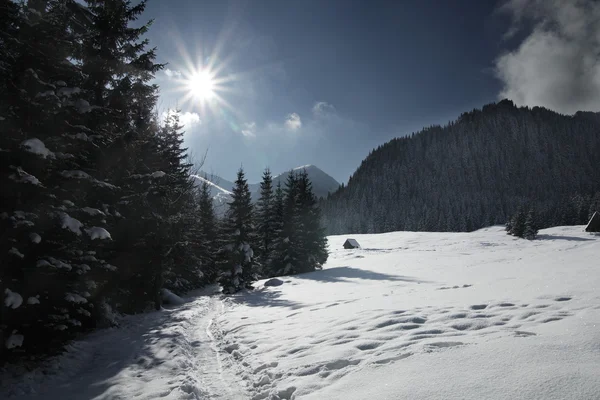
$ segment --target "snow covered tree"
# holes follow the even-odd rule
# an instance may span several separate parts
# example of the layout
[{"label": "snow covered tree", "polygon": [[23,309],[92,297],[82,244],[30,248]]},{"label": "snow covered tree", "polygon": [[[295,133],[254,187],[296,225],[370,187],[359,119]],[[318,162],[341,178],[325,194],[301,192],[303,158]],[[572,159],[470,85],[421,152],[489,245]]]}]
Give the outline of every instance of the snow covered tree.
[{"label": "snow covered tree", "polygon": [[258,249],[258,257],[264,270],[270,262],[273,247],[274,231],[274,198],[272,180],[272,176],[270,170],[266,169],[263,174],[262,181],[260,185],[260,195],[256,207],[256,219],[257,233],[259,237],[260,245]]},{"label": "snow covered tree", "polygon": [[245,288],[249,288],[252,281],[256,279],[256,264],[252,247],[257,241],[256,235],[253,224],[253,206],[249,189],[243,170],[240,167],[232,192],[232,200],[229,204],[223,224],[223,230],[222,249],[223,253],[222,270],[220,280],[224,293],[233,293]]},{"label": "snow covered tree", "polygon": [[[13,302],[9,314],[2,308],[2,332],[12,332],[24,338],[22,345],[26,352],[47,351],[82,329],[93,327],[97,309],[92,301],[115,270],[104,258],[112,238],[105,225],[113,218],[99,204],[101,200],[113,197],[115,186],[104,179],[95,168],[100,154],[107,148],[102,140],[86,125],[102,111],[89,103],[89,93],[81,89],[86,77],[75,60],[76,48],[84,37],[73,27],[76,23],[73,13],[66,2],[50,1],[32,1],[25,4],[19,14],[17,41],[11,41],[10,55],[2,65],[3,82],[7,82],[6,102],[2,101],[0,110],[6,111],[0,124],[2,155],[1,168],[3,229],[6,241],[2,240],[2,253],[10,255],[10,259],[0,259],[3,266],[2,293],[18,293],[27,301],[17,305]],[[5,253],[4,245],[11,245]]]}]

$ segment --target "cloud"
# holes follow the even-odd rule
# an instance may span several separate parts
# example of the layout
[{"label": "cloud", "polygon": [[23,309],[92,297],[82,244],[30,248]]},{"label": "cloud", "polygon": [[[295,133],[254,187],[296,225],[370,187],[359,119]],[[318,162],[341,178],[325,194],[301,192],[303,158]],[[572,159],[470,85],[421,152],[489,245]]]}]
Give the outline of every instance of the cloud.
[{"label": "cloud", "polygon": [[335,107],[331,104],[323,101],[320,101],[315,103],[312,109],[312,112],[314,116],[318,117],[322,117],[334,114],[336,113],[336,111]]},{"label": "cloud", "polygon": [[[180,124],[187,128],[192,128],[193,126],[200,125],[202,122],[198,114],[194,112],[182,112],[184,113],[179,112],[179,120]],[[171,113],[176,113],[176,110],[170,109],[162,113],[161,118],[161,122],[165,123],[164,122],[167,116]]]},{"label": "cloud", "polygon": [[245,123],[243,124],[243,128],[241,131],[242,134],[247,137],[256,137],[256,123],[254,122],[248,122],[250,123]]},{"label": "cloud", "polygon": [[500,56],[495,63],[496,74],[504,86],[498,97],[513,99],[517,104],[546,107],[564,113],[571,114],[579,110],[600,111],[600,2],[593,0],[507,0],[499,10],[509,13],[513,20],[513,25],[507,34],[512,35],[532,23],[531,31],[516,49]]},{"label": "cloud", "polygon": [[198,125],[202,123],[198,114],[194,112],[185,112],[180,114],[180,121],[182,125],[189,128],[195,125]]},{"label": "cloud", "polygon": [[170,78],[178,78],[182,76],[182,73],[179,71],[166,68],[164,71],[163,71],[166,76]]},{"label": "cloud", "polygon": [[302,127],[302,122],[300,116],[296,113],[291,113],[286,116],[286,119],[284,124],[287,129],[292,131],[296,131]]}]

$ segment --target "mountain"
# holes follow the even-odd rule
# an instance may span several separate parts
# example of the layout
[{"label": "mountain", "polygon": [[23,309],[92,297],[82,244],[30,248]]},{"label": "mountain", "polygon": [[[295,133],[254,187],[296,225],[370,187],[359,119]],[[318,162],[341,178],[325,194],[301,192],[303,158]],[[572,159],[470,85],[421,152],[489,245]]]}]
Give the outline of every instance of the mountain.
[{"label": "mountain", "polygon": [[202,185],[202,183],[207,182],[210,186],[211,192],[216,215],[223,215],[226,209],[227,205],[230,201],[232,193],[230,190],[224,188],[208,179],[203,177],[199,175],[191,175],[196,185]]},{"label": "mountain", "polygon": [[[305,165],[298,167],[292,169],[296,171],[306,170],[313,186],[313,191],[318,198],[322,197],[326,198],[329,193],[332,193],[340,187],[340,184],[332,177],[314,165]],[[213,174],[206,174],[202,173],[201,176],[206,176],[208,181],[215,187],[216,191],[215,193],[223,197],[225,193],[229,193],[233,190],[234,183]],[[260,191],[260,182],[256,183],[249,183],[249,188],[254,201],[258,200]],[[273,186],[276,187],[279,182],[284,187],[288,172],[284,172],[273,177]],[[196,175],[199,179],[201,177]]]},{"label": "mountain", "polygon": [[468,231],[504,222],[521,207],[535,208],[541,226],[584,224],[593,210],[600,209],[600,113],[580,112],[570,116],[562,115],[541,107],[517,107],[508,99],[463,114],[456,120],[445,126],[432,126],[410,136],[394,139],[372,151],[351,177],[347,186],[342,187],[322,203],[325,224],[330,234],[384,232],[399,230],[424,231]]}]

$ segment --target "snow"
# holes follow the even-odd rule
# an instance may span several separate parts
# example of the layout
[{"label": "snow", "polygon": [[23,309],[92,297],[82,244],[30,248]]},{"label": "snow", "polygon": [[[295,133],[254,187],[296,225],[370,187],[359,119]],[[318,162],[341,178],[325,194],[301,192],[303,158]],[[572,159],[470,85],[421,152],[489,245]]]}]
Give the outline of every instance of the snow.
[{"label": "snow", "polygon": [[71,270],[72,266],[71,265],[60,260],[56,259],[52,257],[45,257],[48,259],[39,259],[36,263],[36,267],[38,268],[47,267],[61,269]]},{"label": "snow", "polygon": [[20,258],[24,258],[24,256],[17,248],[13,247],[8,251],[8,253]]},{"label": "snow", "polygon": [[87,299],[80,295],[78,294],[68,293],[65,295],[65,299],[66,301],[78,304],[83,304],[87,303]]},{"label": "snow", "polygon": [[40,140],[36,138],[32,138],[24,141],[21,143],[21,147],[22,147],[27,151],[34,154],[38,155],[43,158],[54,158],[54,153],[47,149],[44,143]]},{"label": "snow", "polygon": [[165,176],[166,174],[165,172],[161,171],[156,171],[151,174],[150,175],[151,178],[161,178]]},{"label": "snow", "polygon": [[22,304],[23,300],[22,296],[18,293],[14,292],[12,292],[9,288],[5,289],[5,296],[4,305],[9,308],[15,309],[19,308]]},{"label": "snow", "polygon": [[40,235],[36,233],[30,233],[29,237],[32,243],[38,244],[40,243],[42,239]]},{"label": "snow", "polygon": [[11,174],[9,177],[10,179],[20,183],[27,183],[35,185],[41,186],[41,182],[34,176],[30,174],[25,171],[20,167],[16,167],[16,174]]},{"label": "snow", "polygon": [[259,281],[255,291],[238,294],[228,301],[227,312],[217,320],[223,334],[221,349],[235,347],[237,353],[227,358],[236,367],[250,398],[262,399],[287,390],[286,396],[301,399],[511,399],[515,398],[570,399],[596,398],[600,390],[597,368],[600,362],[599,300],[600,272],[597,257],[600,247],[600,237],[588,235],[578,226],[541,230],[539,240],[529,241],[510,237],[498,226],[471,233],[422,233],[402,232],[374,235],[354,235],[363,249],[346,250],[341,247],[347,236],[329,236],[331,255],[322,271],[282,278],[284,285],[269,288]]},{"label": "snow", "polygon": [[93,109],[92,108],[89,103],[89,102],[83,99],[77,99],[73,104],[77,111],[78,112],[83,114],[89,112]]},{"label": "snow", "polygon": [[66,170],[61,172],[62,176],[67,178],[82,179],[91,179],[91,176],[85,172],[80,170]]},{"label": "snow", "polygon": [[103,216],[106,215],[105,213],[98,209],[93,208],[89,207],[84,207],[83,206],[82,211],[92,216],[101,215]]},{"label": "snow", "polygon": [[24,340],[24,336],[13,332],[8,338],[5,343],[5,347],[8,349],[11,349],[22,346]]},{"label": "snow", "polygon": [[61,227],[64,229],[68,229],[77,235],[81,235],[81,229],[83,225],[80,221],[70,216],[66,213],[62,213],[61,216]]},{"label": "snow", "polygon": [[108,239],[112,239],[110,233],[105,229],[101,227],[92,227],[88,229],[86,229],[86,233],[90,236],[91,240],[95,240],[98,239],[103,240]]},{"label": "snow", "polygon": [[205,296],[187,298],[183,304],[160,311],[123,318],[120,329],[101,330],[73,343],[65,354],[30,372],[8,369],[0,373],[0,398],[39,399],[68,398],[78,399],[139,398],[191,399],[202,398],[245,399],[534,399],[593,399],[600,393],[598,370],[600,363],[600,301],[599,236],[586,234],[582,226],[542,229],[537,240],[529,241],[506,235],[502,227],[493,227],[470,233],[428,233],[398,232],[374,235],[354,235],[363,248],[346,250],[341,247],[347,236],[329,236],[331,255],[321,271],[275,279],[283,284],[271,286],[268,280],[257,282],[255,289],[227,297]]},{"label": "snow", "polygon": [[29,297],[27,300],[27,304],[29,305],[33,305],[40,304],[39,298],[37,297]]},{"label": "snow", "polygon": [[[70,88],[66,87],[61,87],[61,88],[57,90],[56,95],[61,96],[69,97],[74,94],[79,94],[81,91],[81,89],[77,87]],[[89,108],[89,104],[88,102],[88,106]],[[57,84],[58,86],[58,81]]]}]

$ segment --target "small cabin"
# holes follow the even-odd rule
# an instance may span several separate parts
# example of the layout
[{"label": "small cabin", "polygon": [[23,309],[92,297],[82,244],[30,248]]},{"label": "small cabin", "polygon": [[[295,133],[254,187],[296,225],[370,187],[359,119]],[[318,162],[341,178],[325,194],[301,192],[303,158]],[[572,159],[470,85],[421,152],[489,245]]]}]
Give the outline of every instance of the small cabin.
[{"label": "small cabin", "polygon": [[360,246],[356,240],[354,239],[348,239],[344,242],[343,247],[346,249],[351,249],[360,248]]},{"label": "small cabin", "polygon": [[594,213],[588,224],[585,229],[586,232],[591,232],[600,233],[600,213],[598,212],[594,212]]}]

